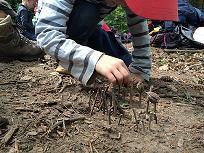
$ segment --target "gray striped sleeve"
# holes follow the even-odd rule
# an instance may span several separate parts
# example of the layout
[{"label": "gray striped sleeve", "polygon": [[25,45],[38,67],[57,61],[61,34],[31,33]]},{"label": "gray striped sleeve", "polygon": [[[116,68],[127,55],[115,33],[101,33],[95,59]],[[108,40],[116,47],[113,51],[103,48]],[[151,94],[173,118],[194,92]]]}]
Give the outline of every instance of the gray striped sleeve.
[{"label": "gray striped sleeve", "polygon": [[148,31],[147,21],[143,18],[134,14],[126,7],[123,9],[125,9],[127,16],[127,20],[129,29],[133,37],[133,43],[134,51],[132,52],[133,60],[129,67],[130,71],[134,73],[140,73],[145,80],[149,80],[151,73],[152,58],[151,55],[150,42],[149,29]]},{"label": "gray striped sleeve", "polygon": [[40,47],[44,49],[47,53],[56,59],[63,67],[69,71],[71,75],[78,79],[84,84],[88,82],[92,75],[94,71],[96,63],[103,53],[94,50],[88,47],[77,44],[77,43],[69,38],[66,34],[67,28],[66,24],[69,19],[69,16],[73,8],[74,0],[43,0],[43,6],[42,6],[38,21],[36,25],[37,42]]}]

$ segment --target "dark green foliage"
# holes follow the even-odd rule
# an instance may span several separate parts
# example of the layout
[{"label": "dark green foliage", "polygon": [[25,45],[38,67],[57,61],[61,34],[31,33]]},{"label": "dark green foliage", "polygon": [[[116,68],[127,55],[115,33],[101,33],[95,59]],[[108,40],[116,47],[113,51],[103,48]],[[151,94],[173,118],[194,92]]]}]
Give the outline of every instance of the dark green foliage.
[{"label": "dark green foliage", "polygon": [[21,3],[21,0],[6,0],[11,6],[15,11],[16,11],[19,3]]},{"label": "dark green foliage", "polygon": [[202,10],[203,12],[204,10],[204,0],[189,0],[189,4],[190,2],[193,6],[198,8]]},{"label": "dark green foliage", "polygon": [[111,27],[112,27],[120,31],[121,32],[126,32],[128,28],[127,27],[126,18],[126,14],[122,7],[118,7],[118,8],[105,18],[106,23]]}]

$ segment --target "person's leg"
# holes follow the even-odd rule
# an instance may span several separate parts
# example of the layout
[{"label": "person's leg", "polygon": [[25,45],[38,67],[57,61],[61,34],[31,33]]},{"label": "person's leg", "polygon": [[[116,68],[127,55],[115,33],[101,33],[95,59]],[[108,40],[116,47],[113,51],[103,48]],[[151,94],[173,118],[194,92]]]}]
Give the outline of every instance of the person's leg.
[{"label": "person's leg", "polygon": [[41,56],[42,55],[42,51],[34,42],[27,39],[22,35],[20,33],[12,24],[11,16],[9,15],[5,18],[0,18],[0,57],[8,57],[15,58],[23,60],[34,60]]},{"label": "person's leg", "polygon": [[82,45],[87,45],[88,40],[89,38],[94,32],[98,22],[100,21],[99,14],[99,10],[98,5],[87,2],[83,0],[77,0],[75,3],[72,13],[70,14],[70,18],[68,22],[67,23],[67,33],[69,37],[70,38],[74,40],[78,43]]},{"label": "person's leg", "polygon": [[22,34],[27,38],[30,40],[36,41],[36,35],[33,33],[26,31],[25,30]]},{"label": "person's leg", "polygon": [[[124,53],[124,48],[118,47],[121,46],[117,44],[114,40],[110,40],[109,36],[105,33],[101,29],[97,28],[97,25],[100,20],[99,7],[97,4],[87,2],[83,0],[77,0],[73,9],[72,13],[70,14],[70,18],[68,22],[67,23],[67,33],[69,37],[78,43],[82,45],[86,45],[94,49],[115,57],[120,58],[128,65],[129,65],[132,59],[131,58],[129,53],[128,55],[127,49]],[[128,56],[128,58],[125,57]]]}]

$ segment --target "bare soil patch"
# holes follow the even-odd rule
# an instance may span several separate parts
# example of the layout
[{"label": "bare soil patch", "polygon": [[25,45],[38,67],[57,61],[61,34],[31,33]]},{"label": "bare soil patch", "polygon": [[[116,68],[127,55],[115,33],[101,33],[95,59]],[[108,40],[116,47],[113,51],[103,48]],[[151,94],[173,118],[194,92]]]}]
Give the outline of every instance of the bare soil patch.
[{"label": "bare soil patch", "polygon": [[[153,48],[153,73],[151,81],[144,86],[144,91],[142,94],[142,100],[141,107],[138,109],[139,94],[137,84],[133,85],[132,94],[132,102],[130,105],[130,87],[118,87],[114,88],[114,96],[120,110],[114,116],[114,108],[105,109],[104,102],[111,103],[113,94],[111,90],[107,90],[108,83],[98,78],[94,86],[85,87],[70,76],[62,76],[55,72],[56,64],[52,59],[48,59],[43,63],[38,61],[34,62],[4,61],[0,63],[0,117],[5,118],[0,120],[0,152],[4,153],[8,152],[39,153],[44,152],[49,153],[83,153],[87,152],[96,153],[154,153],[171,153],[175,152],[204,153],[204,52],[193,53],[185,52],[166,53],[161,49],[157,49]],[[147,93],[153,84],[153,92],[160,96],[156,109],[157,125],[153,116],[149,130],[149,122],[151,115],[143,113],[141,116],[140,111],[145,112],[147,103]],[[150,109],[154,116],[153,104],[150,102]],[[133,107],[137,118],[136,122],[133,113]],[[121,115],[123,111],[124,115]],[[111,119],[109,120],[109,114]]]}]

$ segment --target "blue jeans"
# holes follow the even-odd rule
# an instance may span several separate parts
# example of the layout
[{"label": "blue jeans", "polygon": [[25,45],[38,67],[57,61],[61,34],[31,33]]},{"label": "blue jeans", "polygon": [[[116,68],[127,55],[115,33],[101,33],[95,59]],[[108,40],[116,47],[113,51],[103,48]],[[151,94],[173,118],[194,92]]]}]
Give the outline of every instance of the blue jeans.
[{"label": "blue jeans", "polygon": [[22,34],[27,38],[30,40],[36,41],[36,35],[35,34],[30,32],[24,31]]},{"label": "blue jeans", "polygon": [[99,12],[100,7],[101,6],[96,4],[87,2],[83,0],[77,0],[74,7],[72,12],[71,12],[69,20],[67,23],[67,33],[71,39],[82,45],[84,45],[105,53],[108,55],[113,56],[119,58],[123,60],[127,66],[132,62],[132,57],[125,47],[123,47],[122,44],[115,39],[114,34],[110,32],[110,33],[105,32],[101,27],[96,25],[101,21],[101,20]]}]

